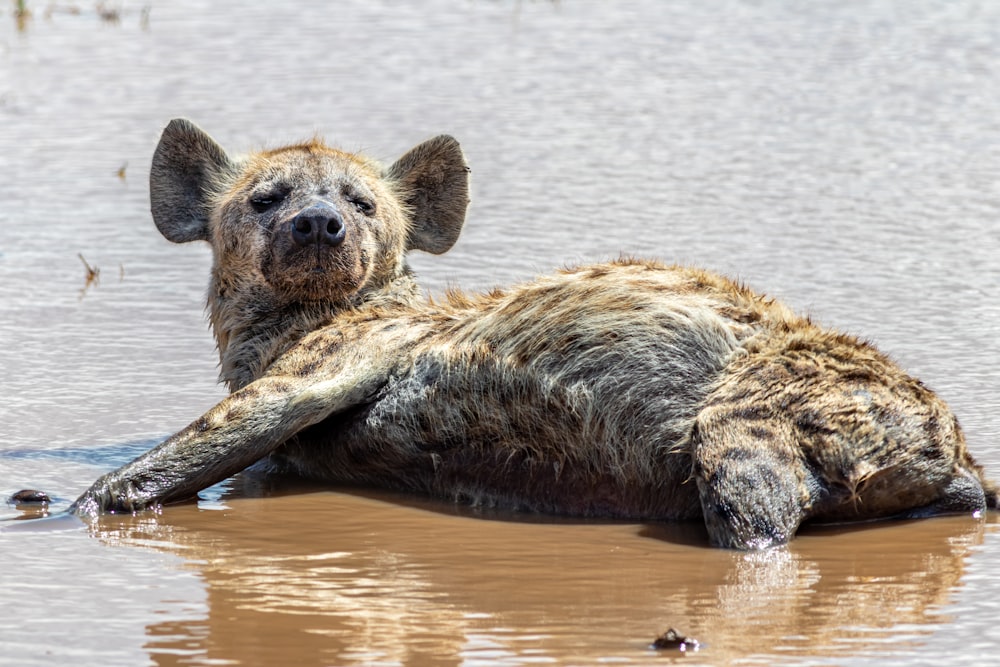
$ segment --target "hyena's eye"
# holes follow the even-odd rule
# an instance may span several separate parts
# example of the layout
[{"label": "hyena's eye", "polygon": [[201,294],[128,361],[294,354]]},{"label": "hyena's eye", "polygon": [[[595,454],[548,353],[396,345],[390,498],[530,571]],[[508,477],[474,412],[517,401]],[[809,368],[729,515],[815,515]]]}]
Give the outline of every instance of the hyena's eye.
[{"label": "hyena's eye", "polygon": [[288,194],[286,190],[275,190],[252,195],[250,199],[250,205],[256,212],[261,213],[265,212],[281,203]]},{"label": "hyena's eye", "polygon": [[358,211],[367,216],[370,216],[374,214],[376,209],[375,203],[367,199],[360,197],[354,197],[349,200],[357,209]]}]

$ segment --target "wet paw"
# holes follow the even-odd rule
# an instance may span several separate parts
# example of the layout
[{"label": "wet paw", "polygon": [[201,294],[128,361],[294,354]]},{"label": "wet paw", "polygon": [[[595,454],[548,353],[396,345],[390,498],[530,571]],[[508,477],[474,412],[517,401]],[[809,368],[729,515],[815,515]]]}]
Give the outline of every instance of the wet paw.
[{"label": "wet paw", "polygon": [[905,513],[906,518],[924,518],[938,515],[961,514],[979,515],[987,509],[987,499],[982,485],[979,480],[966,470],[961,470],[960,475],[953,478],[945,488],[940,499],[929,505],[911,510]]},{"label": "wet paw", "polygon": [[803,492],[798,479],[789,468],[771,464],[765,456],[750,461],[724,461],[707,476],[698,480],[703,514],[711,541],[715,546],[745,550],[759,550],[786,544],[794,535],[805,515],[802,497]]}]

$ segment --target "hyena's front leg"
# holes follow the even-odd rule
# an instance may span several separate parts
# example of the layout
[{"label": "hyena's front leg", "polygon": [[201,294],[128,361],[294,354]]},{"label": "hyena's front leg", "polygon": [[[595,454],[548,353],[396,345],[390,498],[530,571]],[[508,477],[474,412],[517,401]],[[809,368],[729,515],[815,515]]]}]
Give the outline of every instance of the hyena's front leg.
[{"label": "hyena's front leg", "polygon": [[747,406],[722,405],[706,408],[699,416],[692,439],[693,474],[698,485],[704,517],[711,542],[717,546],[740,549],[761,549],[789,542],[806,516],[811,502],[815,479],[803,461],[795,442],[793,430],[785,420],[762,409]]},{"label": "hyena's front leg", "polygon": [[197,492],[233,475],[267,455],[300,430],[317,423],[335,413],[364,401],[372,394],[378,377],[353,377],[346,375],[319,382],[289,377],[265,377],[230,395],[199,419],[155,448],[120,468],[99,478],[70,508],[71,513],[93,516],[102,512],[134,512],[150,506],[193,497]]}]

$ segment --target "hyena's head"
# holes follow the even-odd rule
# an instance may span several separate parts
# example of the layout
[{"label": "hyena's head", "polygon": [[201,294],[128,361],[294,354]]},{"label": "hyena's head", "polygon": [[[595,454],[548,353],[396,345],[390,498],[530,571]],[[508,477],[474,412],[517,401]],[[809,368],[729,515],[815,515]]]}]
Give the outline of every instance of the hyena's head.
[{"label": "hyena's head", "polygon": [[388,168],[364,157],[330,148],[318,140],[233,158],[189,120],[172,120],[164,131],[153,158],[150,181],[152,215],[160,232],[172,242],[209,241],[215,255],[208,301],[223,364],[223,377],[232,385],[261,369],[246,369],[266,353],[267,338],[294,327],[307,327],[304,313],[319,313],[359,304],[383,294],[401,299],[417,294],[405,262],[406,251],[417,249],[437,254],[447,251],[456,241],[463,226],[468,200],[469,171],[457,141],[443,135],[416,146]]},{"label": "hyena's head", "polygon": [[154,155],[150,178],[152,215],[159,230],[170,241],[209,240],[214,252],[216,278],[222,291],[255,283],[279,303],[351,302],[354,295],[383,287],[403,271],[405,253],[412,248],[441,254],[455,244],[464,222],[468,199],[468,169],[457,141],[444,135],[418,145],[387,169],[364,157],[330,148],[316,140],[234,159],[192,122],[174,119],[164,131]]}]

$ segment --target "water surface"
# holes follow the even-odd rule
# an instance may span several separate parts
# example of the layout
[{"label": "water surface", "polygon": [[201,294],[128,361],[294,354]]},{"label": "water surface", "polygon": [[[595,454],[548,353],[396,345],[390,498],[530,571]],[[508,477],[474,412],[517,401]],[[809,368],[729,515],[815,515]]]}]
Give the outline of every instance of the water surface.
[{"label": "water surface", "polygon": [[[256,3],[177,1],[122,5],[117,21],[103,18],[92,3],[50,6],[28,1],[33,16],[18,22],[9,3],[0,10],[0,494],[43,487],[62,509],[95,479],[193,420],[223,396],[202,306],[210,258],[204,246],[173,246],[158,236],[148,214],[147,166],[160,130],[171,117],[189,116],[236,152],[322,134],[329,142],[389,161],[428,136],[447,131],[461,140],[473,170],[473,208],[463,237],[448,255],[412,259],[428,291],[509,283],[569,263],[634,254],[713,268],[779,297],[824,323],[870,338],[951,402],[981,463],[1000,478],[1000,231],[1000,5],[968,1],[858,2],[437,2]],[[980,521],[965,517],[808,531],[787,548],[752,555],[708,549],[702,527],[566,521],[504,514],[480,515],[448,504],[396,495],[239,478],[203,494],[199,502],[132,517],[0,532],[0,665],[248,664],[356,665],[661,663],[763,665],[988,664],[1000,646],[1000,538],[995,515]],[[647,644],[671,625],[702,641],[701,651],[683,658],[651,652]],[[88,287],[79,253],[101,273]]]}]

